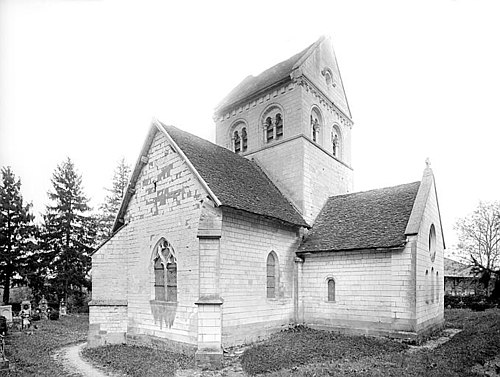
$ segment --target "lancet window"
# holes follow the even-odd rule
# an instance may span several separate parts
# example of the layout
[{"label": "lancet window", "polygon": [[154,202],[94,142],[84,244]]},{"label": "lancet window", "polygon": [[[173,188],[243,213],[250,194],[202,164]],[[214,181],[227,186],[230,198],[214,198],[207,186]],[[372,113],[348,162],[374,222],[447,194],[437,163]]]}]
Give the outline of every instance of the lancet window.
[{"label": "lancet window", "polygon": [[163,238],[156,245],[153,253],[154,269],[154,277],[155,299],[158,301],[177,302],[177,260],[174,249],[170,243]]}]

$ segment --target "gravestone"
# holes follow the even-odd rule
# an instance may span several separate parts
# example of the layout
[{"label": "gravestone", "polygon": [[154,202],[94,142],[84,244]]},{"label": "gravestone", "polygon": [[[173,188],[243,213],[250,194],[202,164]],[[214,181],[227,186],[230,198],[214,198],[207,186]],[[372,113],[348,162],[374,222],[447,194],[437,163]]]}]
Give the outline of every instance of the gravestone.
[{"label": "gravestone", "polygon": [[42,320],[43,319],[47,319],[48,317],[47,309],[48,311],[48,305],[47,301],[43,295],[42,298],[39,303],[40,312]]},{"label": "gravestone", "polygon": [[29,318],[31,317],[31,302],[26,300],[21,302],[21,310],[20,314],[21,320],[21,325],[22,329],[24,329],[29,328],[31,323],[30,322]]},{"label": "gravestone", "polygon": [[66,304],[63,298],[60,303],[59,310],[59,315],[62,316],[66,316],[67,314],[67,309]]},{"label": "gravestone", "polygon": [[5,345],[4,336],[2,335],[0,335],[0,371],[5,371],[9,370],[9,361],[6,359],[5,354]]},{"label": "gravestone", "polygon": [[4,316],[6,318],[7,322],[8,323],[12,323],[13,320],[12,315],[12,305],[3,305],[1,306],[0,307],[0,316]]}]

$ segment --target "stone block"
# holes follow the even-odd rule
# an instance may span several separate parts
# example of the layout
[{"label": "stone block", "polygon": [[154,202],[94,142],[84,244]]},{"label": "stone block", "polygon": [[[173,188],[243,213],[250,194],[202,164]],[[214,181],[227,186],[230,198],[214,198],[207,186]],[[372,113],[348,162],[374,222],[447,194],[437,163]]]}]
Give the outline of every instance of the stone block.
[{"label": "stone block", "polygon": [[204,369],[220,369],[222,366],[223,357],[223,353],[222,349],[204,349],[196,351],[195,356],[195,360],[197,367]]}]

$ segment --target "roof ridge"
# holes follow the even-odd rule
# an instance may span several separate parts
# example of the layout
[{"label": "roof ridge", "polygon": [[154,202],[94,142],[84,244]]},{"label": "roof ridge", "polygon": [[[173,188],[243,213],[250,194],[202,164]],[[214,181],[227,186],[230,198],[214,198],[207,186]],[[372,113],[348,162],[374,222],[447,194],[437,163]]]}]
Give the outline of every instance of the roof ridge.
[{"label": "roof ridge", "polygon": [[419,185],[422,181],[413,181],[415,182],[411,182],[397,185],[393,186],[389,186],[380,188],[366,190],[362,191],[358,191],[344,194],[334,195],[331,196],[327,199],[333,198],[344,197],[354,195],[367,193],[379,191],[382,191],[390,189],[398,188],[400,187],[414,185],[418,183]]}]

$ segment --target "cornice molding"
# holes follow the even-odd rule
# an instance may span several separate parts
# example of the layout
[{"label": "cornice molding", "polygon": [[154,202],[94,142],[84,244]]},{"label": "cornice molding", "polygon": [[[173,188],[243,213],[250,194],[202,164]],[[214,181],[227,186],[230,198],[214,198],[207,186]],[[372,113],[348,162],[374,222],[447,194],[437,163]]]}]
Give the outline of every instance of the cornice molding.
[{"label": "cornice molding", "polygon": [[352,129],[354,123],[350,117],[331,100],[328,97],[324,92],[320,89],[305,75],[302,75],[294,79],[294,82],[298,85],[304,87],[307,92],[311,92],[314,96],[318,98],[321,105],[331,113],[336,115],[337,118],[341,124],[348,127]]}]

